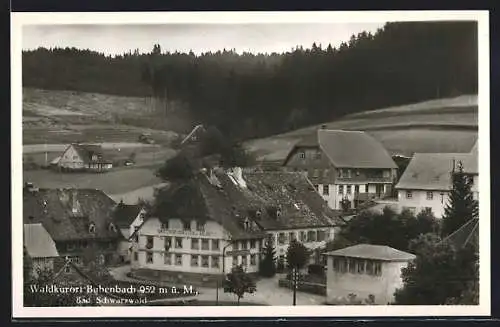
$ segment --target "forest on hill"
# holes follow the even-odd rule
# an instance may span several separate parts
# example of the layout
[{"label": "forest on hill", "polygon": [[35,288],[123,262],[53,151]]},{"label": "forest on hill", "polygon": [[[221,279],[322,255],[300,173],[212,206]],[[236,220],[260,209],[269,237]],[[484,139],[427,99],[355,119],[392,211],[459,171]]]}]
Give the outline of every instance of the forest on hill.
[{"label": "forest on hill", "polygon": [[388,23],[374,34],[362,32],[336,47],[314,44],[309,49],[299,45],[292,51],[279,54],[238,54],[230,49],[198,55],[191,53],[165,53],[157,43],[149,54],[140,54],[137,50],[113,57],[89,50],[70,48],[38,49],[23,52],[23,86],[53,90],[70,90],[118,95],[151,97],[159,101],[168,115],[169,101],[182,102],[199,123],[216,126],[227,135],[241,139],[267,136],[302,127],[334,120],[344,115],[368,110],[438,98],[478,93],[477,22],[395,22]]}]

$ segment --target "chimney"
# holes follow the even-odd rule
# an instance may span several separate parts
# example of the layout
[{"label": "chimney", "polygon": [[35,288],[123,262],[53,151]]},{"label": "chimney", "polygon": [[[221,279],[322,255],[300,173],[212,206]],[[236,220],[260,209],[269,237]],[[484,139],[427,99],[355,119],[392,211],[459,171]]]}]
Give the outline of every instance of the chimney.
[{"label": "chimney", "polygon": [[77,191],[78,190],[74,189],[72,191],[72,212],[73,214],[77,214],[78,212],[78,204],[77,195]]}]

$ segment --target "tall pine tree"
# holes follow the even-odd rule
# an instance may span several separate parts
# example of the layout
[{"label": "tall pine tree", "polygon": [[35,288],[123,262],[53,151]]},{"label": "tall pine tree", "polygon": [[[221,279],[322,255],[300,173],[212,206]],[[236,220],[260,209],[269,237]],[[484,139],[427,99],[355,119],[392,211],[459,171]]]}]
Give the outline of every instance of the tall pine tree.
[{"label": "tall pine tree", "polygon": [[265,244],[264,248],[263,249],[264,257],[260,263],[259,270],[260,275],[264,277],[271,277],[275,275],[276,273],[276,253],[273,245],[270,239],[268,239]]},{"label": "tall pine tree", "polygon": [[451,234],[471,219],[478,218],[478,202],[473,197],[472,186],[473,180],[469,175],[465,173],[461,162],[460,161],[452,173],[452,180],[453,184],[445,210],[443,218],[442,234],[445,236]]}]

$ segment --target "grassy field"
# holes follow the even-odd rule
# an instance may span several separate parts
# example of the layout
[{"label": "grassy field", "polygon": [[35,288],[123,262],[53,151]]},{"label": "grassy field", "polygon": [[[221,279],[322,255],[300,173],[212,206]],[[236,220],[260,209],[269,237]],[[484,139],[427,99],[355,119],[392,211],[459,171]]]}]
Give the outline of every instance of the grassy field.
[{"label": "grassy field", "polygon": [[[325,123],[327,129],[364,130],[380,141],[391,154],[399,154],[409,156],[416,152],[469,152],[477,139],[478,117],[477,96],[462,96],[456,98],[427,101],[421,103],[370,111],[347,116],[341,120]],[[283,160],[291,148],[303,137],[317,130],[322,125],[317,125],[266,138],[253,140],[246,143],[247,147],[257,155],[260,160],[277,161]]]},{"label": "grassy field", "polygon": [[54,143],[69,143],[81,141],[88,142],[137,142],[139,136],[144,133],[149,133],[158,144],[168,145],[181,132],[189,131],[192,124],[186,112],[175,103],[168,105],[172,108],[168,114],[162,113],[165,109],[160,105],[148,98],[128,97],[79,92],[44,90],[25,88],[23,92],[23,144]]}]

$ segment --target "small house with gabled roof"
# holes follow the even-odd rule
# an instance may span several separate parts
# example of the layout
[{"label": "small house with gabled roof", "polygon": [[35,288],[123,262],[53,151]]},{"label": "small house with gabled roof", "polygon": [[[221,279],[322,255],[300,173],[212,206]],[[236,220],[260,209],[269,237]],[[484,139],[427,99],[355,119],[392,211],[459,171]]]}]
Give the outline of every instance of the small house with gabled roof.
[{"label": "small house with gabled roof", "polygon": [[341,303],[344,299],[354,297],[360,300],[364,300],[368,299],[375,304],[388,304],[393,302],[393,295],[397,288],[402,287],[403,283],[401,276],[401,269],[407,267],[408,263],[416,258],[416,255],[392,248],[388,246],[367,244],[356,245],[326,253],[327,257],[327,303],[334,304]]},{"label": "small house with gabled roof", "polygon": [[102,147],[99,145],[74,143],[68,146],[55,164],[60,171],[77,171],[100,172],[108,171],[113,167],[112,161],[106,159]]},{"label": "small house with gabled roof", "polygon": [[343,209],[342,203],[348,203],[350,208],[355,208],[362,203],[376,199],[384,198],[390,196],[397,173],[397,166],[383,145],[366,132],[360,131],[353,131],[320,129],[312,134],[305,137],[291,149],[283,164],[288,171],[304,172],[315,186],[318,192],[328,203],[331,209]]},{"label": "small house with gabled roof", "polygon": [[36,277],[39,271],[47,270],[52,271],[54,270],[54,261],[59,255],[54,241],[50,235],[46,230],[41,223],[31,223],[27,224],[24,224],[23,237],[23,242],[25,251],[25,255],[31,259],[32,267],[32,275]]}]

